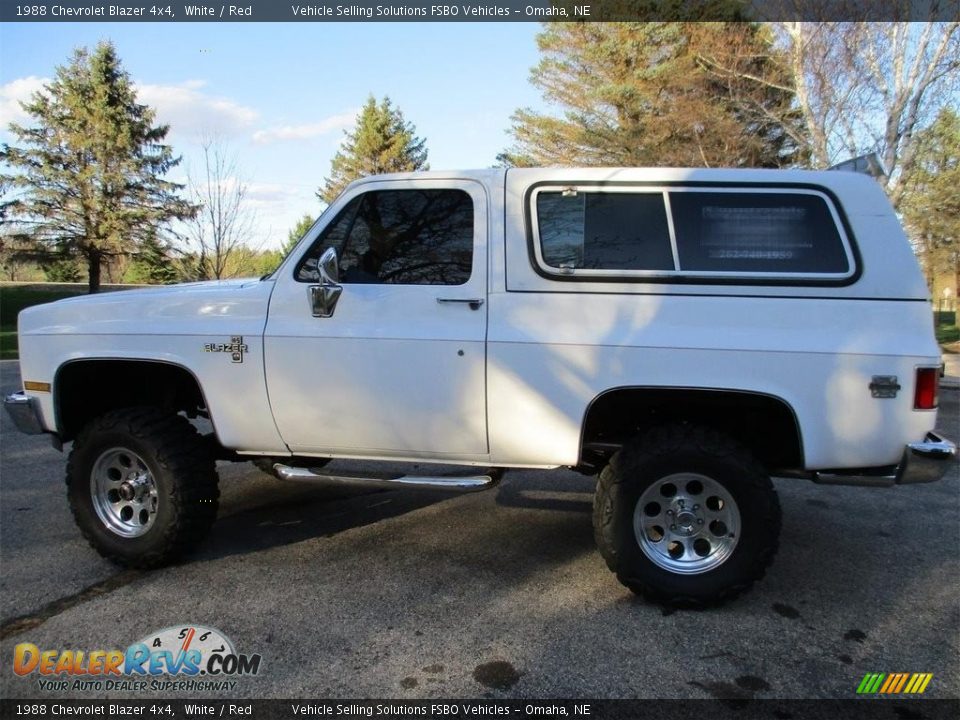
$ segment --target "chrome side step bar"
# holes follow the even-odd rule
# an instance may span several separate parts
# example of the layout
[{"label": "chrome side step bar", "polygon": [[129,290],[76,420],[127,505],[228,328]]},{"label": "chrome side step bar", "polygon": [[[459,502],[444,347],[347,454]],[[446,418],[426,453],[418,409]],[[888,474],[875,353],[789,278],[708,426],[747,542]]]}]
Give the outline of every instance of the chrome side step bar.
[{"label": "chrome side step bar", "polygon": [[496,468],[488,470],[485,475],[471,476],[417,476],[378,474],[372,474],[365,476],[345,476],[328,473],[321,470],[299,467],[292,467],[276,462],[273,466],[274,474],[282,480],[345,487],[392,489],[419,489],[442,490],[456,492],[475,492],[492,488],[498,484],[503,474],[502,469]]}]

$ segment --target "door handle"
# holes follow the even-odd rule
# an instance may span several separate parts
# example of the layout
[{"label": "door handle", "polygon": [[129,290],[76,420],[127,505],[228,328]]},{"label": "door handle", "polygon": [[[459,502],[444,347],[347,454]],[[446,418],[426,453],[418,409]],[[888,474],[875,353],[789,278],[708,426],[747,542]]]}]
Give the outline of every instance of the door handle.
[{"label": "door handle", "polygon": [[484,302],[484,300],[479,298],[448,298],[438,297],[437,302],[441,304],[452,304],[456,303],[463,304],[468,304],[471,310],[478,310]]}]

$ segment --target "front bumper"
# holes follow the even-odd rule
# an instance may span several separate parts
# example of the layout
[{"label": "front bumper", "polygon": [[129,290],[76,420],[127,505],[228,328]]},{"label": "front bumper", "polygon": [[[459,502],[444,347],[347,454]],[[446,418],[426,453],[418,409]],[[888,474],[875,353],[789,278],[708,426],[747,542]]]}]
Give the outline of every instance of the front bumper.
[{"label": "front bumper", "polygon": [[41,434],[47,431],[43,426],[37,399],[29,396],[22,392],[18,392],[4,397],[4,407],[19,431],[28,434]]},{"label": "front bumper", "polygon": [[957,451],[954,443],[934,432],[928,432],[924,440],[908,444],[905,448],[900,464],[891,468],[872,469],[845,471],[815,471],[813,478],[816,483],[825,484],[889,487],[893,485],[927,483],[940,480],[950,467],[956,456]]}]

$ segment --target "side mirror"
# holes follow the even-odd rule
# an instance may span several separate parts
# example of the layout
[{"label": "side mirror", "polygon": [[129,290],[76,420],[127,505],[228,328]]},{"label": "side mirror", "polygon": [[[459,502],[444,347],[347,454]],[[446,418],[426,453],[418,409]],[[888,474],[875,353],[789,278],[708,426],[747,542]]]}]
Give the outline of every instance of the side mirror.
[{"label": "side mirror", "polygon": [[318,270],[322,284],[339,284],[339,270],[337,253],[334,247],[329,247],[323,252],[318,261]]},{"label": "side mirror", "polygon": [[320,281],[320,285],[311,285],[308,289],[313,317],[327,318],[332,317],[338,300],[342,292],[342,288],[339,284],[339,275],[338,260],[336,250],[331,247],[324,251],[318,261],[317,266]]}]

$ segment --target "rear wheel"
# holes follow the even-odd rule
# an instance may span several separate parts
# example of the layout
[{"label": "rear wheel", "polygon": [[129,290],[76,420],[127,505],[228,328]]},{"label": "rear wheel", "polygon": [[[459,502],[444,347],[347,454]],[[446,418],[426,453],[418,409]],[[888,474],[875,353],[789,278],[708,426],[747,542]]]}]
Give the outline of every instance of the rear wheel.
[{"label": "rear wheel", "polygon": [[152,408],[128,408],[108,413],[90,422],[76,439],[67,466],[68,497],[74,517],[85,538],[103,556],[123,566],[146,568],[167,564],[198,544],[208,531],[216,517],[218,492],[214,461],[201,437],[185,418]]},{"label": "rear wheel", "polygon": [[659,603],[691,607],[716,604],[734,598],[762,577],[776,553],[780,528],[780,507],[769,477],[752,456],[732,439],[707,428],[679,424],[657,428],[623,447],[600,474],[594,506],[595,535],[601,554],[622,583],[635,592]]}]

